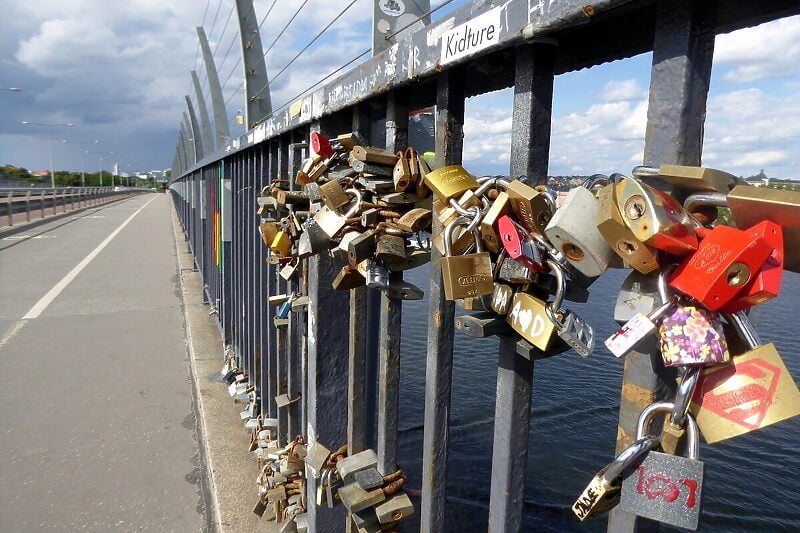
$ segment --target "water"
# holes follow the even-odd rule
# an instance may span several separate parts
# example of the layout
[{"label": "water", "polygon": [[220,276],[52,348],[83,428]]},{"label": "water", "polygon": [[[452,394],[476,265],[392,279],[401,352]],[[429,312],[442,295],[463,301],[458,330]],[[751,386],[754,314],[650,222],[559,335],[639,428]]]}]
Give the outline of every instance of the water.
[{"label": "water", "polygon": [[[606,531],[605,517],[581,524],[569,508],[597,470],[613,460],[623,363],[612,356],[601,343],[617,327],[612,317],[617,291],[629,271],[611,270],[593,284],[588,304],[567,303],[594,326],[598,345],[593,355],[585,359],[572,352],[535,362],[533,405],[525,499],[524,530],[540,532]],[[701,528],[709,532],[800,531],[800,496],[797,489],[800,460],[796,445],[800,434],[800,416],[748,434],[711,445],[701,444],[701,457],[706,464]],[[447,531],[485,531],[487,527],[496,385],[497,339],[472,339],[456,331],[454,358],[448,474]],[[400,444],[399,462],[409,474],[411,488],[419,488],[423,437],[426,341],[428,303],[424,301],[404,303],[401,367]],[[796,381],[800,379],[800,339],[791,333],[798,323],[795,313],[800,296],[800,274],[785,273],[781,296],[756,308],[751,316],[763,342],[774,342]],[[429,273],[427,267],[405,273],[406,279],[428,291]]]}]

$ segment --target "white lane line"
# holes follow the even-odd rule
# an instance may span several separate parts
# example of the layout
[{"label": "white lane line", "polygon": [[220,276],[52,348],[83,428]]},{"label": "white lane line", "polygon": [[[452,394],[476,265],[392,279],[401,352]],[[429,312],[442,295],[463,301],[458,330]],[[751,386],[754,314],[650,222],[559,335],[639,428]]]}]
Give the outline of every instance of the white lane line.
[{"label": "white lane line", "polygon": [[133,218],[155,199],[154,197],[144,204],[127,219],[65,276],[29,310],[27,314],[23,316],[23,320],[38,318],[40,315],[49,305],[94,258],[112,241]]},{"label": "white lane line", "polygon": [[13,336],[22,329],[27,322],[26,320],[20,320],[13,325],[3,336],[0,340],[0,348],[1,348],[10,341]]}]

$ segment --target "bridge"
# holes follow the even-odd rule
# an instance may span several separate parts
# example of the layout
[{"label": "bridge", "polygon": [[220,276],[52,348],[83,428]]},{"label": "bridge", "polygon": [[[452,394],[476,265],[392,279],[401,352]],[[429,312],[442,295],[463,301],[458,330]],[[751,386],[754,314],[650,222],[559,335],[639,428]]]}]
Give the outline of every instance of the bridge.
[{"label": "bridge", "polygon": [[[411,18],[425,27],[393,27],[392,39],[378,38],[372,57],[273,110],[253,2],[236,0],[245,75],[242,119],[247,132],[232,137],[213,56],[202,26],[197,31],[213,107],[210,114],[194,72],[195,102],[187,95],[167,194],[143,193],[80,208],[32,227],[10,206],[22,197],[8,194],[6,218],[24,230],[25,238],[3,240],[4,311],[0,352],[17,356],[2,358],[3,394],[16,413],[3,440],[16,476],[4,476],[2,495],[17,508],[4,505],[0,521],[21,530],[47,526],[82,503],[48,494],[70,494],[70,477],[47,489],[25,472],[48,463],[26,444],[47,435],[66,436],[58,452],[68,468],[98,490],[88,510],[95,527],[246,531],[269,527],[314,531],[355,530],[352,505],[315,505],[332,464],[374,451],[374,469],[387,477],[402,467],[414,514],[399,524],[400,530],[445,531],[480,528],[494,531],[607,529],[616,532],[657,530],[658,522],[622,508],[612,509],[606,522],[580,522],[571,511],[574,499],[548,499],[549,490],[580,494],[596,471],[636,441],[639,415],[651,404],[676,396],[675,368],[664,368],[657,345],[628,352],[616,384],[618,426],[587,430],[606,436],[578,435],[574,447],[530,445],[537,437],[536,400],[549,388],[546,380],[534,390],[534,373],[548,375],[551,363],[584,383],[585,393],[567,388],[558,409],[568,411],[594,395],[592,365],[562,343],[560,350],[538,349],[503,321],[483,319],[469,303],[460,310],[446,295],[442,252],[430,248],[430,270],[419,279],[409,269],[390,272],[383,291],[363,286],[334,291],[344,264],[340,253],[298,253],[300,236],[315,217],[309,174],[335,160],[319,151],[328,138],[338,151],[362,145],[394,155],[423,140],[409,131],[420,110],[432,117],[433,135],[430,163],[432,169],[462,164],[466,99],[501,89],[514,89],[508,177],[526,176],[530,185],[547,184],[555,76],[652,51],[643,165],[700,166],[715,36],[800,13],[796,1],[770,0],[759,3],[625,0],[471,2],[430,24],[426,7]],[[492,382],[490,438],[465,462],[452,417],[482,380]],[[608,459],[590,471],[552,472],[546,488],[529,472],[561,452],[576,461],[599,445]],[[491,371],[465,385],[459,382],[459,337],[470,336],[483,357],[491,351]],[[22,376],[54,374],[66,378],[41,399]],[[269,230],[293,234],[294,252],[275,250]],[[298,460],[306,453],[299,486],[293,469],[279,472],[272,460]],[[409,428],[401,408],[414,403],[423,411],[421,424]],[[19,286],[14,277],[31,263],[54,268],[24,271],[41,284]],[[793,527],[798,523],[758,516],[755,527]],[[409,358],[425,370],[422,382],[409,385]],[[703,515],[701,523],[711,528],[724,522],[726,510]],[[654,273],[642,279],[652,303],[658,299]],[[682,203],[694,191],[673,184],[672,195]],[[473,463],[481,478],[451,467]],[[129,460],[104,461],[105,454],[130,453]],[[443,222],[434,214],[431,235],[442,234]],[[159,479],[159,498],[148,492],[152,478]],[[425,337],[411,342],[410,322]],[[38,519],[43,494],[51,509]],[[22,397],[31,398],[31,409],[18,409]],[[172,459],[155,463],[146,457],[161,454]],[[328,449],[315,469],[313,454]],[[789,244],[796,228],[783,225]],[[193,381],[184,379],[187,356]],[[415,301],[415,289],[425,291],[422,303]],[[89,389],[92,401],[73,392]],[[649,176],[663,190],[671,184]]]}]

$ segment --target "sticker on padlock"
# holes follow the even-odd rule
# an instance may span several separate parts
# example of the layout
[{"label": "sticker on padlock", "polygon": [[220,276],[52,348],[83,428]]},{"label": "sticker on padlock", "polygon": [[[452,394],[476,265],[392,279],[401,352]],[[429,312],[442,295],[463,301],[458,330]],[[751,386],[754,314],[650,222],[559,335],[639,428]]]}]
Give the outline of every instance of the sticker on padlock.
[{"label": "sticker on padlock", "polygon": [[[687,439],[687,457],[678,456],[652,451],[647,454],[640,464],[634,467],[635,472],[623,481],[619,507],[623,511],[676,526],[694,530],[698,528],[702,503],[704,471],[704,463],[699,460],[699,432],[694,418],[688,415],[686,419]],[[637,438],[644,438],[652,418],[659,413],[671,413],[675,407],[672,402],[657,402],[646,407],[640,415],[637,426]]]},{"label": "sticker on padlock", "polygon": [[666,366],[707,365],[724,363],[730,361],[730,355],[720,319],[718,314],[698,306],[680,305],[661,319],[659,327],[660,348],[664,364]]},{"label": "sticker on padlock", "polygon": [[632,350],[649,335],[656,333],[658,323],[664,315],[674,308],[678,301],[676,296],[670,296],[667,285],[667,280],[671,270],[666,269],[658,274],[658,283],[660,299],[662,303],[647,315],[638,314],[629,320],[603,343],[617,357],[622,357]]},{"label": "sticker on padlock", "polygon": [[566,290],[566,282],[561,265],[548,258],[547,263],[558,282],[558,289],[553,302],[548,303],[545,308],[547,317],[555,327],[557,335],[582,357],[587,357],[594,351],[594,332],[592,327],[583,319],[570,310],[562,310],[563,301]]},{"label": "sticker on padlock", "polygon": [[711,367],[703,371],[693,396],[690,411],[696,418],[706,442],[710,444],[746,433],[798,415],[800,411],[800,391],[773,343],[762,345],[749,319],[742,312],[732,315],[726,315],[750,349],[745,354],[733,356],[731,364]]}]

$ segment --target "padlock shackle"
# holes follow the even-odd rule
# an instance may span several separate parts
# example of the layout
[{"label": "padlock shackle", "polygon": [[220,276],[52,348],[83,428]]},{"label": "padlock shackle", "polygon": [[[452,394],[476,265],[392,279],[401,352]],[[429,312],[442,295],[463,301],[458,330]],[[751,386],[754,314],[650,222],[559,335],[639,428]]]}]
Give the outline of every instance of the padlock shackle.
[{"label": "padlock shackle", "polygon": [[727,194],[716,192],[699,192],[687,196],[683,204],[684,211],[691,212],[695,211],[698,207],[705,206],[728,207]]},{"label": "padlock shackle", "polygon": [[605,471],[601,476],[603,482],[608,489],[613,485],[614,481],[622,475],[624,471],[638,462],[645,454],[659,446],[660,439],[653,436],[646,436],[639,439],[625,449],[604,469]]},{"label": "padlock shackle", "polygon": [[597,187],[601,187],[609,185],[609,177],[604,174],[598,173],[588,177],[582,184],[582,187],[587,189],[587,190],[591,191]]},{"label": "padlock shackle", "polygon": [[640,179],[651,178],[655,178],[659,177],[660,173],[660,169],[658,167],[654,167],[642,165],[633,168],[632,172],[632,176]]},{"label": "padlock shackle", "polygon": [[[637,423],[637,439],[645,438],[648,427],[654,416],[660,413],[672,413],[676,407],[674,402],[655,402],[644,408],[639,416]],[[697,460],[699,456],[699,430],[694,417],[687,412],[686,417],[687,440],[688,439],[686,451],[689,459]]]},{"label": "padlock shackle", "polygon": [[465,226],[472,234],[475,239],[476,252],[479,253],[483,252],[482,245],[482,239],[476,225],[472,225],[472,220],[467,217],[458,216],[445,227],[443,236],[444,246],[444,251],[446,256],[452,256],[452,250],[453,232],[457,226]]},{"label": "padlock shackle", "polygon": [[702,370],[702,366],[687,367],[680,384],[676,391],[674,403],[674,407],[670,416],[669,423],[679,428],[683,428],[685,425],[691,399],[697,386]]},{"label": "padlock shackle", "polygon": [[562,307],[566,290],[566,281],[561,264],[549,258],[546,261],[556,280],[556,292],[553,301],[545,304],[545,309],[547,317],[556,327],[560,329],[564,327],[564,322],[558,319],[557,313]]},{"label": "padlock shackle", "polygon": [[735,313],[723,315],[726,319],[735,329],[740,338],[745,342],[750,350],[755,349],[763,343],[749,318],[743,310]]},{"label": "padlock shackle", "polygon": [[355,215],[360,211],[363,199],[360,191],[354,188],[345,189],[345,193],[354,195],[355,200],[355,204],[346,212],[343,215],[344,218],[351,218]]}]

